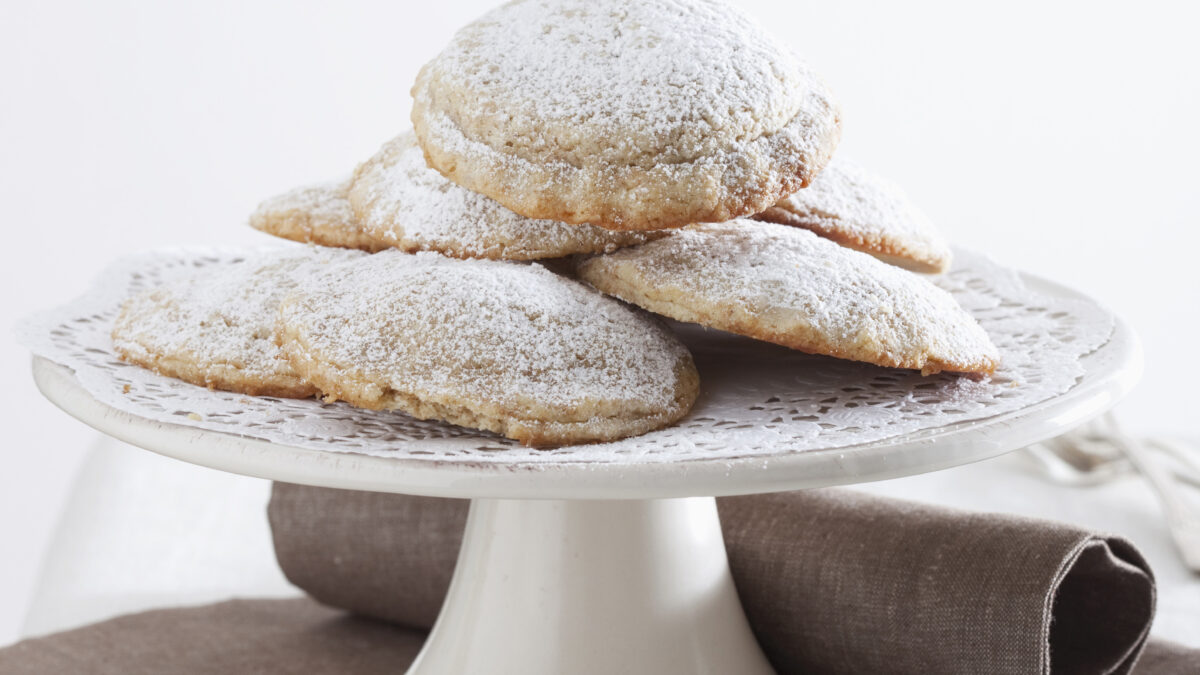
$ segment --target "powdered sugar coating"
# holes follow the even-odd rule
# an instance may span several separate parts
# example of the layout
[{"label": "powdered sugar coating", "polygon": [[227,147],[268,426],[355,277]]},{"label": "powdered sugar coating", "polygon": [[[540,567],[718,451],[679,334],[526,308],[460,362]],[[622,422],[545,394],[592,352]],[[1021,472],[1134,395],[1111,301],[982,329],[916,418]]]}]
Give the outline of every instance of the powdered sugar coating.
[{"label": "powdered sugar coating", "polygon": [[1122,369],[1128,379],[1131,335],[1102,305],[1055,285],[1021,275],[971,251],[955,250],[955,268],[930,280],[948,291],[978,320],[1003,352],[1002,365],[993,376],[979,380],[946,374],[923,377],[916,372],[881,368],[837,359],[813,357],[764,343],[687,326],[677,326],[705,381],[705,392],[686,419],[673,426],[634,438],[549,451],[528,449],[503,438],[397,412],[385,413],[313,400],[260,398],[200,388],[121,361],[113,352],[110,329],[124,299],[205,268],[217,274],[249,252],[238,248],[172,248],[143,253],[116,261],[73,302],[26,318],[18,324],[18,341],[37,354],[69,367],[82,389],[107,406],[145,420],[207,432],[244,436],[319,452],[332,464],[353,460],[358,452],[426,467],[450,462],[496,476],[577,467],[581,476],[606,463],[639,471],[639,465],[690,462],[723,463],[752,456],[774,464],[793,454],[841,448],[850,462],[878,447],[974,424],[1006,419],[1063,394],[1104,391],[1095,387]]},{"label": "powdered sugar coating", "polygon": [[999,363],[999,353],[979,324],[946,293],[923,278],[847,248],[802,229],[748,220],[700,225],[644,245],[585,260],[579,266],[579,275],[600,290],[664,315],[761,339],[804,351],[931,373],[943,371],[991,373]]},{"label": "powdered sugar coating", "polygon": [[379,152],[356,170],[349,192],[349,200],[356,220],[367,234],[380,244],[408,251],[436,251],[449,256],[521,260],[542,259],[580,253],[608,252],[648,240],[651,234],[617,232],[589,225],[571,225],[556,221],[531,219],[514,213],[494,200],[456,185],[428,166],[412,131],[400,135],[383,146]]},{"label": "powdered sugar coating", "polygon": [[402,409],[422,419],[437,418],[468,426],[492,430],[534,445],[610,440],[648,431],[676,420],[688,411],[697,393],[698,379],[688,351],[662,324],[575,281],[562,278],[537,265],[485,260],[455,260],[431,253],[406,254],[389,251],[339,266],[303,285],[280,309],[278,335],[292,366],[330,395],[370,409]]},{"label": "powdered sugar coating", "polygon": [[623,229],[660,229],[701,221],[721,221],[760,211],[808,182],[829,159],[840,133],[838,109],[826,87],[790,50],[741,11],[720,0],[518,0],[498,8],[460,30],[441,54],[423,68],[414,87],[413,124],[431,165],[461,185],[489,196],[522,215]]},{"label": "powdered sugar coating", "polygon": [[887,262],[921,272],[942,272],[949,268],[952,255],[948,244],[925,215],[911,203],[904,191],[893,183],[869,172],[851,159],[838,154],[809,186],[786,197],[756,218],[772,222],[806,228],[846,246],[869,253]]},{"label": "powdered sugar coating", "polygon": [[260,204],[250,218],[250,225],[256,229],[285,239],[324,246],[355,248],[368,251],[376,251],[388,247],[366,233],[356,220],[347,197],[350,180],[345,179],[296,188],[268,199]]},{"label": "powdered sugar coating", "polygon": [[310,247],[298,247],[252,256],[218,270],[206,269],[130,298],[123,305],[112,330],[114,348],[126,360],[202,386],[251,394],[304,397],[316,394],[316,389],[299,379],[274,343],[274,318],[280,303],[301,281],[337,263],[359,256],[360,252]]}]

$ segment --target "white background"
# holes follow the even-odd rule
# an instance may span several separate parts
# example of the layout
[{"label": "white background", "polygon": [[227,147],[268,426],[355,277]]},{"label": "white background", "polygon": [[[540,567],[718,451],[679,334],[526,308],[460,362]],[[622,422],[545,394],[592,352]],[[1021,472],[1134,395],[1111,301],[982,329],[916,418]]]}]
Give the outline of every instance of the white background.
[{"label": "white background", "polygon": [[[743,5],[795,45],[834,87],[845,109],[844,151],[902,184],[953,240],[1086,291],[1111,305],[1140,331],[1146,347],[1146,378],[1120,411],[1130,428],[1188,434],[1196,414],[1191,382],[1200,379],[1198,335],[1200,216],[1200,51],[1194,2],[838,2],[746,0]],[[158,3],[6,0],[0,27],[0,220],[4,321],[72,298],[107,262],[127,252],[172,244],[262,242],[243,222],[258,200],[294,185],[338,176],[408,125],[408,89],[418,67],[438,50],[456,26],[479,14],[489,2],[250,2]],[[28,356],[6,333],[0,336],[0,414],[8,435],[0,462],[0,645],[14,639],[46,538],[93,433],[40,399],[28,374]]]}]

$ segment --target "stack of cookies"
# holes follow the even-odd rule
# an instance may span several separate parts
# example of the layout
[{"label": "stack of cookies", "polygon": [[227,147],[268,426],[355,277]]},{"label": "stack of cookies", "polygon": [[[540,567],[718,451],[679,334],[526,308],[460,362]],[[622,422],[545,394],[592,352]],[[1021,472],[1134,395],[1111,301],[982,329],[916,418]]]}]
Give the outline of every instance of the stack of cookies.
[{"label": "stack of cookies", "polygon": [[203,386],[257,395],[314,397],[489,430],[537,447],[612,440],[667,426],[689,413],[701,383],[690,353],[656,314],[822,355],[928,372],[991,373],[999,354],[979,325],[947,294],[921,275],[947,269],[950,248],[897,188],[834,153],[840,136],[840,110],[825,85],[782,43],[724,0],[515,0],[468,24],[422,69],[413,88],[412,128],[386,143],[345,180],[295,190],[266,201],[250,218],[253,228],[311,245],[256,256],[148,291],[124,304],[112,337],[124,359]]}]

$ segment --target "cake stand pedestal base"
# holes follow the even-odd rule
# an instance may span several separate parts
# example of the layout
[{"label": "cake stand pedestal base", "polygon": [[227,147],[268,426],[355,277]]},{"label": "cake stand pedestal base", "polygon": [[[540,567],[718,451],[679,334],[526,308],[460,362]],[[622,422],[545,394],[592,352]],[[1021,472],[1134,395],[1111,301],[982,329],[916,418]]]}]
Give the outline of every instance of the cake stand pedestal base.
[{"label": "cake stand pedestal base", "polygon": [[629,675],[769,674],[773,672],[749,628],[730,573],[714,498],[588,501],[544,500],[473,500],[463,544],[446,602],[421,654],[408,671],[409,675],[486,674],[493,675],[577,675],[623,673]]}]

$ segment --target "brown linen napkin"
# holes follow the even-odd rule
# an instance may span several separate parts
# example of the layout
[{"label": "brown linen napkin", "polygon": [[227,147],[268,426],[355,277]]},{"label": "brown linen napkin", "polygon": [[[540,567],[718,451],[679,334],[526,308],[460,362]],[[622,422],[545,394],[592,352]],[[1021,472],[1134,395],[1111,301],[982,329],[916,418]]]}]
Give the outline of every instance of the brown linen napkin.
[{"label": "brown linen napkin", "polygon": [[[28,640],[0,650],[0,673],[7,675],[86,674],[97,675],[225,675],[232,673],[287,675],[392,675],[403,672],[415,658],[426,633],[369,619],[357,618],[319,605],[310,599],[270,600],[237,600],[207,606],[151,611],[122,617],[50,636]],[[1195,675],[1200,660],[1197,652],[1170,643],[1151,641],[1136,668],[1135,675]]]},{"label": "brown linen napkin", "polygon": [[45,637],[26,640],[0,651],[0,673],[6,675],[88,674],[93,675],[219,675],[238,674],[307,675],[396,675],[415,659],[425,638],[425,631],[412,630],[323,607],[306,598],[280,600],[237,600],[199,607],[156,610],[126,616]]},{"label": "brown linen napkin", "polygon": [[[1154,580],[1142,556],[1124,539],[1102,536],[1065,524],[993,514],[977,514],[837,490],[808,491],[718,499],[732,572],[750,623],[771,662],[780,673],[1129,673],[1144,647],[1154,609]],[[467,502],[276,484],[269,509],[278,560],[288,579],[325,604],[413,627],[429,628],[445,595],[466,516]]]},{"label": "brown linen napkin", "polygon": [[429,629],[433,624],[449,586],[459,550],[469,504],[466,500],[399,497],[390,494],[315,488],[275,482],[268,510],[277,557],[288,579],[321,603],[410,627]]}]

